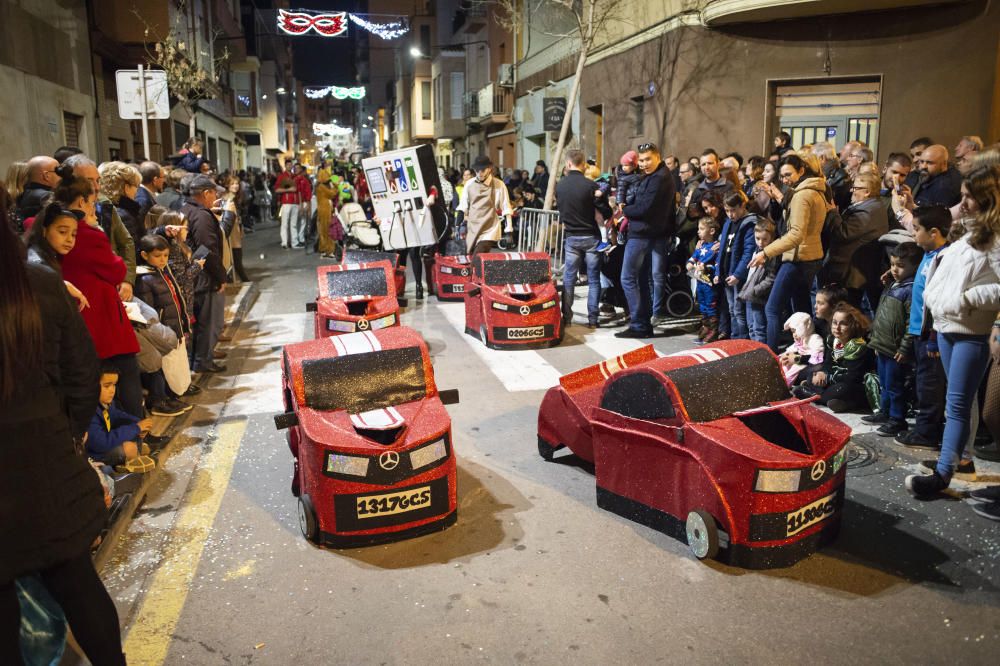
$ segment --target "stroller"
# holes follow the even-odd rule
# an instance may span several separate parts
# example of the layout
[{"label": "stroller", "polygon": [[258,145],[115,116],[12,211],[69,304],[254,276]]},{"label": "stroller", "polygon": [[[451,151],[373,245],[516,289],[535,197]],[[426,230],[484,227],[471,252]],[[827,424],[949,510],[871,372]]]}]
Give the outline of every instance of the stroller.
[{"label": "stroller", "polygon": [[382,239],[377,225],[374,221],[367,219],[348,221],[345,225],[343,245],[345,249],[382,250]]},{"label": "stroller", "polygon": [[669,241],[668,248],[668,266],[665,307],[668,315],[673,318],[684,318],[690,316],[696,307],[691,292],[690,280],[684,268],[687,260],[686,248],[677,237],[673,236]]}]

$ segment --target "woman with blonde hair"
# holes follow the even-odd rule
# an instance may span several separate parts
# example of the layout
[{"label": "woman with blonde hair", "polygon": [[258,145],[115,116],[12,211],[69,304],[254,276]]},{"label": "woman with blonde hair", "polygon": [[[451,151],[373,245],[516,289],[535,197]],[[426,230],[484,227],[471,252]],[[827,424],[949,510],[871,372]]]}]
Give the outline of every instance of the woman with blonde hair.
[{"label": "woman with blonde hair", "polygon": [[29,171],[27,162],[21,161],[17,161],[11,163],[8,169],[5,182],[9,205],[8,215],[11,220],[16,219],[16,202],[24,190],[27,180]]},{"label": "woman with blonde hair", "polygon": [[101,195],[109,199],[116,209],[123,224],[133,238],[134,246],[138,248],[140,239],[145,233],[145,220],[140,217],[141,211],[141,205],[134,199],[142,181],[140,172],[135,166],[118,161],[102,163],[98,169]]}]

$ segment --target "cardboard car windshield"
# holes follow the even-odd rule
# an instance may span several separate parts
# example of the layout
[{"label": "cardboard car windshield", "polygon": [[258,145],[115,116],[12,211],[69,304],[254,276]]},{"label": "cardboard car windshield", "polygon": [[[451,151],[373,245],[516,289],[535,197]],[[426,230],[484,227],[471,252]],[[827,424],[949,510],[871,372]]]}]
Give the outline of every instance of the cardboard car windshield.
[{"label": "cardboard car windshield", "polygon": [[288,443],[294,457],[293,494],[298,497],[300,529],[310,542],[337,547],[361,546],[405,538],[443,529],[457,520],[456,469],[450,418],[435,382],[427,347],[420,335],[408,327],[374,330],[286,345],[283,355],[283,392],[285,413],[274,418],[277,426],[288,431]]},{"label": "cardboard car windshield", "polygon": [[789,394],[778,360],[766,346],[751,341],[726,341],[662,357],[650,345],[568,375],[545,394],[538,416],[538,453],[548,461],[563,447],[594,464],[598,506],[644,524],[686,542],[697,558],[715,558],[738,567],[763,568],[790,566],[834,538],[839,530],[846,472],[846,458],[851,429],[836,418]]},{"label": "cardboard car windshield", "polygon": [[349,249],[345,249],[343,254],[341,264],[348,264],[373,263],[380,261],[389,261],[393,268],[394,283],[397,296],[400,297],[405,293],[405,284],[406,272],[405,267],[399,265],[399,255],[395,252],[386,252],[369,250]]},{"label": "cardboard car windshield", "polygon": [[307,310],[315,310],[314,323],[315,337],[325,337],[368,330],[377,330],[399,325],[399,307],[393,277],[393,269],[389,261],[378,261],[373,263],[330,265],[317,267],[318,297],[314,304],[307,304]]},{"label": "cardboard car windshield", "polygon": [[560,344],[564,333],[559,295],[552,280],[550,265],[551,259],[547,253],[510,253],[479,253],[472,257],[472,274],[470,282],[465,287],[466,333],[480,338],[486,346],[495,349],[526,349],[550,347]]},{"label": "cardboard car windshield", "polygon": [[362,160],[384,248],[390,250],[435,245],[445,229],[446,220],[442,206],[429,206],[427,202],[429,194],[442,192],[432,145],[421,145],[382,153]]}]

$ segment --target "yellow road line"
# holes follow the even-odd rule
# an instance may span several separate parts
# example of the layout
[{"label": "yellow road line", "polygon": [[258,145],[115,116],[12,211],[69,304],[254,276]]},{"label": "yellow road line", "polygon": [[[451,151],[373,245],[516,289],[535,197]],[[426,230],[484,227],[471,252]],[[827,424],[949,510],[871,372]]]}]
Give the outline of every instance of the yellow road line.
[{"label": "yellow road line", "polygon": [[130,664],[156,666],[163,664],[204,549],[205,543],[227,487],[246,425],[245,420],[219,424],[217,435],[209,451],[203,455],[175,524],[172,529],[152,582],[145,595],[140,609],[123,646]]}]

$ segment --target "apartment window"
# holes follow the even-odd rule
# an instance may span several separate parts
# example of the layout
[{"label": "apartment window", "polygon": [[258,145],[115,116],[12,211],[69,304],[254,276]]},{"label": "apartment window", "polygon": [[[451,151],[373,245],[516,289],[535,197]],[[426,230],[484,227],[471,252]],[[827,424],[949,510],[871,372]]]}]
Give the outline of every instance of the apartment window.
[{"label": "apartment window", "polygon": [[421,52],[426,56],[431,56],[431,29],[430,25],[421,25],[419,33],[420,47]]},{"label": "apartment window", "polygon": [[108,139],[109,161],[118,161],[123,158],[124,146],[124,141],[120,139],[110,138]]},{"label": "apartment window", "polygon": [[189,124],[176,121],[173,122],[174,138],[175,151],[180,149],[187,140],[190,135],[190,128]]},{"label": "apartment window", "polygon": [[71,146],[80,146],[80,137],[82,128],[83,116],[67,112],[63,112],[64,137],[65,139],[64,145]]},{"label": "apartment window", "polygon": [[233,101],[234,115],[239,117],[256,116],[256,98],[253,73],[247,72],[233,72],[231,78],[231,85],[233,89]]},{"label": "apartment window", "polygon": [[644,114],[645,98],[640,96],[631,99],[630,104],[630,111],[633,128],[633,136],[642,136],[645,134],[644,129]]},{"label": "apartment window", "polygon": [[432,101],[431,84],[428,80],[421,82],[421,115],[423,120],[432,120]]},{"label": "apartment window", "polygon": [[464,72],[452,72],[450,76],[450,116],[452,120],[463,120],[463,101],[465,85],[464,78]]}]

